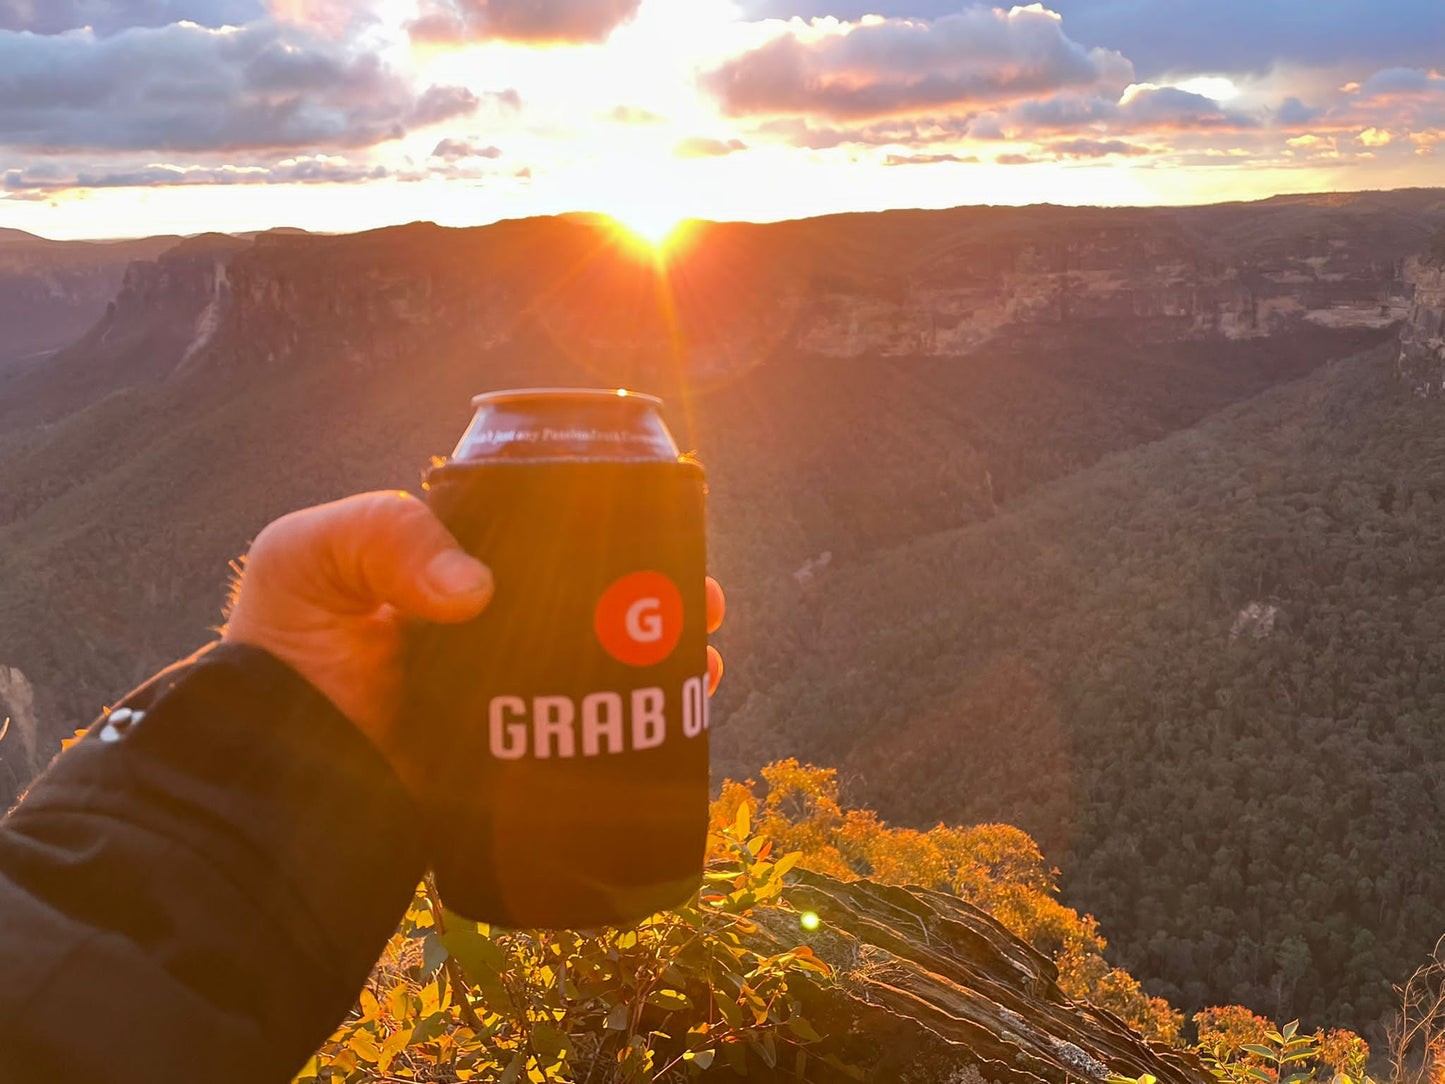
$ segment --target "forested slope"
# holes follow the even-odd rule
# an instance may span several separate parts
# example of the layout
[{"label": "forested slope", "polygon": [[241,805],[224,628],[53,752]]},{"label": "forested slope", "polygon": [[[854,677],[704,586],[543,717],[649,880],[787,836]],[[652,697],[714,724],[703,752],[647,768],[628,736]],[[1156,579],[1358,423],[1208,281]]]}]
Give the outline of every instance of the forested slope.
[{"label": "forested slope", "polygon": [[1440,402],[1417,399],[1392,379],[1393,350],[1381,349],[1337,363],[1165,439],[1036,490],[1004,508],[994,520],[906,545],[778,601],[775,622],[809,639],[791,672],[734,714],[732,742],[766,755],[785,738],[790,750],[840,765],[856,796],[895,820],[1004,820],[1033,832],[1064,871],[1068,901],[1099,916],[1127,967],[1184,1009],[1233,1000],[1285,1018],[1367,1026],[1388,1009],[1391,982],[1407,976],[1445,926],[1445,411]]}]

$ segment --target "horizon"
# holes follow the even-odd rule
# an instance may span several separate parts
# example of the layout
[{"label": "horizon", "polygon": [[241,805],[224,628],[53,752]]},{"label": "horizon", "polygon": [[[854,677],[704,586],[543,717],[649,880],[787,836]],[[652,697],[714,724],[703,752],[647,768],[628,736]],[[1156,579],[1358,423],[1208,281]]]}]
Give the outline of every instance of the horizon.
[{"label": "horizon", "polygon": [[458,225],[423,218],[402,220],[348,230],[321,230],[284,223],[237,230],[203,229],[187,233],[127,234],[69,237],[49,235],[0,223],[0,235],[9,230],[49,242],[102,243],[136,241],[161,236],[174,236],[183,240],[210,234],[234,236],[287,232],[320,236],[341,236],[424,225],[453,230],[483,229],[501,224],[562,218],[593,216],[613,219],[619,227],[659,247],[678,228],[692,224],[717,226],[734,225],[774,225],[854,215],[919,212],[940,213],[969,209],[1024,210],[1050,208],[1071,208],[1121,211],[1259,204],[1272,201],[1316,197],[1359,197],[1416,191],[1445,193],[1445,183],[1437,185],[1409,185],[1387,188],[1285,191],[1249,199],[1230,199],[1175,203],[1125,203],[1111,204],[1046,201],[1027,203],[963,203],[937,207],[896,206],[870,210],[848,210],[770,219],[717,219],[702,217],[682,217],[661,237],[648,237],[607,212],[584,209],[514,216]]},{"label": "horizon", "polygon": [[1403,0],[1384,11],[1364,0],[1165,6],[1145,0],[1061,0],[1010,7],[942,0],[578,0],[541,6],[512,0],[202,0],[0,3],[0,141],[0,225],[61,240],[267,230],[282,221],[316,232],[348,233],[426,219],[453,228],[576,211],[610,214],[655,237],[681,219],[769,222],[838,213],[989,205],[1174,206],[1257,200],[1276,195],[1418,187],[1436,178],[1445,137],[1445,78],[1433,43],[1445,39],[1445,8],[1432,0]]}]

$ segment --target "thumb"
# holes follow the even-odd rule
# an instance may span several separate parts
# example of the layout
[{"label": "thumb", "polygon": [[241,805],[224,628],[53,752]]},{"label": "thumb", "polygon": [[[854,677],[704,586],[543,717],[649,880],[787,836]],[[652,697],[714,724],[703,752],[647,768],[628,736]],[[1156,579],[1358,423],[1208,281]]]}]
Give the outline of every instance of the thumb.
[{"label": "thumb", "polygon": [[466,553],[425,504],[404,492],[380,492],[360,495],[283,517],[264,530],[251,549],[246,575],[264,581],[325,612],[348,615],[370,614],[387,604],[406,617],[444,623],[459,622],[478,615],[490,600],[494,586],[489,568]]}]

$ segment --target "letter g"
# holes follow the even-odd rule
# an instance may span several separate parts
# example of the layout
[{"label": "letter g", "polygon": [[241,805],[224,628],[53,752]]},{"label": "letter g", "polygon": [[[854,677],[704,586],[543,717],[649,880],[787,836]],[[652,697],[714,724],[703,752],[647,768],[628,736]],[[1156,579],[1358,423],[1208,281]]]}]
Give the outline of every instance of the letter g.
[{"label": "letter g", "polygon": [[664,632],[661,611],[661,600],[657,598],[641,598],[631,605],[625,613],[625,626],[628,636],[637,643],[654,643],[661,640]]}]

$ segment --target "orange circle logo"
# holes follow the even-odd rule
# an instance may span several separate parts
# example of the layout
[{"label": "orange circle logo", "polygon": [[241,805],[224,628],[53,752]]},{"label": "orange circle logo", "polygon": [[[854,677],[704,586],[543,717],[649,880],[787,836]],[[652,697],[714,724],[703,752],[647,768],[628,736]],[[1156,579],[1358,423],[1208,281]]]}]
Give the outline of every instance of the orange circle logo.
[{"label": "orange circle logo", "polygon": [[594,626],[597,637],[604,649],[616,660],[630,666],[641,667],[656,665],[671,656],[681,636],[684,619],[684,604],[678,588],[667,576],[652,570],[628,574],[614,583],[603,593],[595,611]]}]

